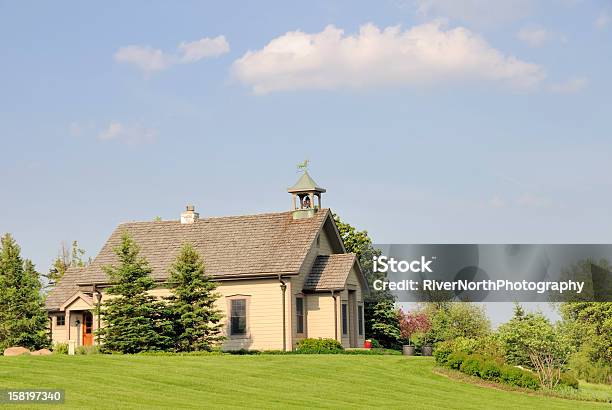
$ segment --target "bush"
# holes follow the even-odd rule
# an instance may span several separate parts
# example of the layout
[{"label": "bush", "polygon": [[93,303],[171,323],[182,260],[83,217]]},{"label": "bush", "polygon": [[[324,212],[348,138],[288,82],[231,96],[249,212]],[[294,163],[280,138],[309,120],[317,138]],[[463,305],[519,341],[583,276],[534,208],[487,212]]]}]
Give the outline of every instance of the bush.
[{"label": "bush", "polygon": [[451,353],[448,358],[447,365],[448,367],[452,369],[459,370],[464,360],[466,359],[467,355],[466,355],[462,353]]},{"label": "bush", "polygon": [[[539,378],[533,373],[516,367],[503,364],[499,358],[486,357],[481,355],[468,354],[458,351],[452,351],[453,343],[443,342],[438,345],[434,354],[437,362],[442,365],[449,368],[461,371],[463,373],[491,381],[504,383],[513,386],[537,390],[540,386]],[[568,376],[567,383],[572,383],[571,379]]]},{"label": "bush", "polygon": [[99,354],[100,350],[99,346],[80,346],[76,348],[75,353],[77,355],[84,355]]},{"label": "bush", "polygon": [[499,381],[513,386],[526,388],[535,390],[540,388],[540,384],[539,380],[536,375],[528,371],[515,367],[507,365],[503,365],[500,372]]},{"label": "bush", "polygon": [[459,352],[470,355],[476,353],[476,352],[480,353],[478,348],[480,343],[477,339],[473,339],[464,337],[458,337],[452,341],[453,350]]},{"label": "bush", "polygon": [[482,379],[486,380],[495,381],[499,381],[502,372],[501,367],[498,363],[490,360],[485,360],[481,365],[479,369],[479,375]]},{"label": "bush", "polygon": [[318,339],[310,338],[306,338],[298,342],[296,351],[297,353],[312,354],[330,354],[339,353],[344,350],[341,344],[337,340],[328,338],[324,339],[320,338]]},{"label": "bush", "polygon": [[368,340],[372,341],[371,342],[372,348],[381,348],[383,347],[377,339],[372,338]]},{"label": "bush", "polygon": [[459,370],[464,373],[470,375],[480,377],[480,371],[482,359],[476,356],[466,356],[460,365]]},{"label": "bush", "polygon": [[499,341],[495,338],[491,336],[487,336],[479,339],[475,339],[460,337],[450,340],[437,343],[434,350],[433,355],[437,363],[444,366],[452,353],[461,353],[464,355],[469,355],[476,354],[484,359],[496,362],[503,363],[503,349]]},{"label": "bush", "polygon": [[66,343],[55,343],[52,349],[54,354],[62,354],[67,355],[68,353],[68,344]]},{"label": "bush", "polygon": [[437,363],[444,366],[448,363],[449,357],[453,352],[454,345],[452,341],[444,341],[446,342],[441,342],[437,344],[433,352],[433,355]]},{"label": "bush", "polygon": [[566,373],[562,373],[559,381],[559,385],[562,386],[566,386],[571,388],[578,389],[579,385],[578,379],[575,378],[572,374]]}]

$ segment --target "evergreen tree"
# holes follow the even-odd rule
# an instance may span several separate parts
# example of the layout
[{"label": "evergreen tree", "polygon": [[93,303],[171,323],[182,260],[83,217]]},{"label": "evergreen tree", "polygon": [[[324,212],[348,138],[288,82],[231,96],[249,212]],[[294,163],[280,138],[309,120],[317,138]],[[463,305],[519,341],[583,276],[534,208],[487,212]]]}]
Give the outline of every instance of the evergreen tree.
[{"label": "evergreen tree", "polygon": [[400,341],[401,337],[399,323],[398,310],[396,309],[393,301],[389,299],[383,299],[373,305],[371,317],[369,319],[369,325],[372,332],[368,334],[384,346],[390,348],[399,348],[401,345]]},{"label": "evergreen tree", "polygon": [[0,239],[0,350],[13,346],[21,346],[31,349],[38,349],[49,346],[50,342],[48,336],[48,320],[41,292],[41,284],[39,280],[39,275],[31,261],[22,259],[20,255],[20,248],[9,233]]},{"label": "evergreen tree", "polygon": [[130,235],[124,234],[121,239],[121,243],[115,250],[120,262],[119,267],[109,266],[103,267],[113,284],[108,290],[108,294],[113,296],[102,304],[100,314],[106,326],[98,331],[103,339],[103,350],[107,352],[138,353],[144,351],[153,351],[170,350],[173,343],[172,323],[169,317],[166,304],[146,292],[155,287],[155,281],[150,277],[151,269],[146,260],[139,256],[139,248]]},{"label": "evergreen tree", "polygon": [[197,251],[190,244],[185,244],[171,269],[168,286],[174,294],[168,298],[170,303],[169,307],[173,314],[175,326],[175,346],[178,351],[189,351],[210,350],[224,338],[220,334],[222,326],[222,312],[214,306],[219,296],[215,291],[218,285],[210,276],[206,275],[204,265]]}]

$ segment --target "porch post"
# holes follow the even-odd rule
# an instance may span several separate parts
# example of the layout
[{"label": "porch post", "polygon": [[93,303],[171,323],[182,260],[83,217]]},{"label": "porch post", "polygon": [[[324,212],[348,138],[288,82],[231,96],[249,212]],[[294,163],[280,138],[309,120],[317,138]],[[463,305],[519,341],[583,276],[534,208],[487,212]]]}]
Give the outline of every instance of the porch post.
[{"label": "porch post", "polygon": [[66,309],[68,310],[65,310],[65,314],[66,318],[65,321],[67,328],[67,340],[70,341],[71,339],[71,320],[70,322],[71,317],[70,310]]}]

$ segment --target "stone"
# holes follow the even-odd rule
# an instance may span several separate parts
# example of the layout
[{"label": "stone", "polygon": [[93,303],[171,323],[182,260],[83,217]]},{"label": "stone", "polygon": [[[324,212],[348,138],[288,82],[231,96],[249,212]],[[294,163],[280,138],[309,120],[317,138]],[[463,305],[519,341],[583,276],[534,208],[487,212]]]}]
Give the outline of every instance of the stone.
[{"label": "stone", "polygon": [[52,355],[53,353],[48,349],[44,348],[33,352],[31,352],[31,355],[40,356]]},{"label": "stone", "polygon": [[17,347],[10,347],[5,349],[3,353],[4,356],[17,356],[25,354],[30,354],[30,351],[26,348],[19,346],[15,346]]}]

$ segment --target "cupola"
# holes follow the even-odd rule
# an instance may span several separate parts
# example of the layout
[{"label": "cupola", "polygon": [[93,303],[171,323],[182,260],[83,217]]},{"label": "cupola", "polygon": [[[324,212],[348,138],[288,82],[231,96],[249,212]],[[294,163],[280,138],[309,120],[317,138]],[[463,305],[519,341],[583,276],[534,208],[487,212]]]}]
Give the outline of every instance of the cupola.
[{"label": "cupola", "polygon": [[287,191],[292,194],[292,204],[293,218],[296,219],[308,218],[313,216],[321,207],[321,194],[326,192],[326,190],[318,185],[309,174],[306,168],[308,162],[306,161],[297,167],[304,172],[297,182],[291,187]]}]

